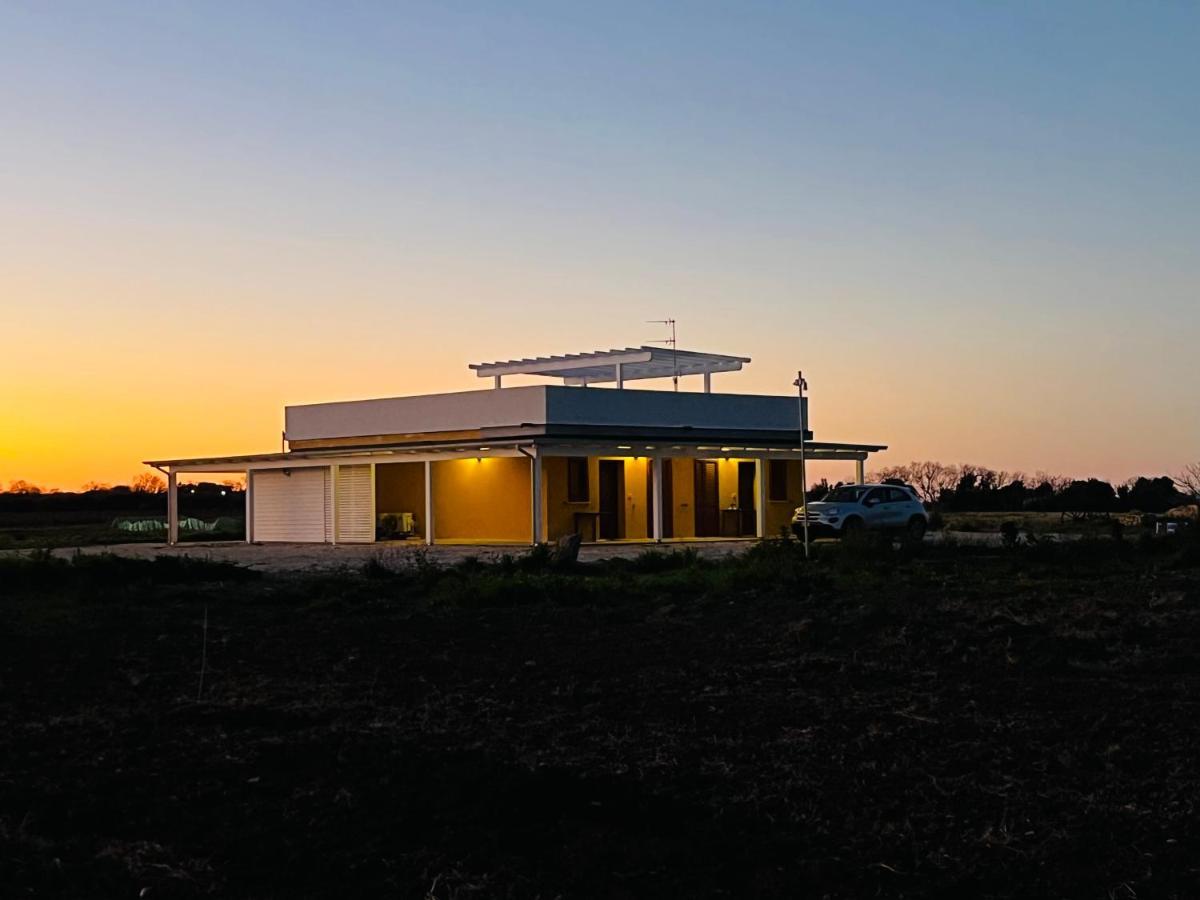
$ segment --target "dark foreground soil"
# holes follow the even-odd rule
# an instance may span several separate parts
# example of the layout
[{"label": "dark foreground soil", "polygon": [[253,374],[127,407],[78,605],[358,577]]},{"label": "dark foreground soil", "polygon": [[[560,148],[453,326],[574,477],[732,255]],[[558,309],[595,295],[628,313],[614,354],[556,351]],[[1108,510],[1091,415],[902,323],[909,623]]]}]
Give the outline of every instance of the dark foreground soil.
[{"label": "dark foreground soil", "polygon": [[[1189,565],[1078,546],[1046,560],[1031,552],[945,550],[935,557],[873,561],[825,558],[806,568],[776,553],[744,565],[670,561],[574,574],[537,574],[514,568],[254,580],[230,570],[180,572],[130,568],[9,572],[0,614],[0,895],[95,897],[1009,897],[1180,898],[1200,896],[1200,579]],[[208,620],[204,682],[199,680],[205,610]]]}]

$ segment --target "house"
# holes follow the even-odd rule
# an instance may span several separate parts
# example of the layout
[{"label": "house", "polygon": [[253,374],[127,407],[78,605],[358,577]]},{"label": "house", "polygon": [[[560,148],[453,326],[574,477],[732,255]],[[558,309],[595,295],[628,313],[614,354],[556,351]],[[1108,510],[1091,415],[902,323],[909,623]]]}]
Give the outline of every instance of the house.
[{"label": "house", "polygon": [[[587,541],[648,541],[769,536],[784,530],[802,497],[804,459],[853,461],[856,481],[863,481],[864,460],[885,445],[815,442],[807,428],[807,401],[795,395],[773,396],[711,392],[713,374],[740,371],[748,357],[649,347],[473,364],[477,376],[492,381],[485,390],[292,406],[286,407],[284,452],[220,458],[147,461],[168,476],[168,541],[178,541],[179,474],[245,472],[247,542],[373,542],[385,534],[436,543],[537,543],[577,532]],[[702,377],[704,392],[630,389],[633,380]],[[560,384],[505,387],[504,377],[529,374],[562,380]]]}]

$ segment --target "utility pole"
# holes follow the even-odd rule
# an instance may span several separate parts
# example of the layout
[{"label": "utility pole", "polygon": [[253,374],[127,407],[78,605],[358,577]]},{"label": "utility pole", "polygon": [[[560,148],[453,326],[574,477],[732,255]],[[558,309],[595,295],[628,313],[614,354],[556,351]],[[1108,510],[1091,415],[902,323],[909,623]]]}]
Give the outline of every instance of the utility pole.
[{"label": "utility pole", "polygon": [[807,422],[805,400],[806,381],[803,377],[802,371],[797,371],[797,378],[793,383],[798,389],[798,395],[800,431],[800,466],[803,506],[803,535],[804,551],[806,559],[810,557],[809,525],[809,516],[807,508],[806,447]]}]

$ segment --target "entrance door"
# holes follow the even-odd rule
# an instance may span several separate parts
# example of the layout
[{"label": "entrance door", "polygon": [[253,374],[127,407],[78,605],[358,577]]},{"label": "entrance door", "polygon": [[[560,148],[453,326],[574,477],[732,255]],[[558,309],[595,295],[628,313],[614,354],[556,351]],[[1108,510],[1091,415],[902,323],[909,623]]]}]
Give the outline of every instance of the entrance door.
[{"label": "entrance door", "polygon": [[695,530],[696,537],[710,537],[719,535],[719,499],[717,473],[717,462],[709,460],[695,460],[694,481]]},{"label": "entrance door", "polygon": [[738,505],[740,513],[739,518],[739,535],[754,535],[757,531],[757,523],[755,503],[755,480],[756,464],[751,461],[740,461],[738,465]]},{"label": "entrance door", "polygon": [[599,539],[613,540],[620,538],[620,512],[623,505],[623,485],[624,463],[620,460],[600,460],[598,476],[599,486]]}]

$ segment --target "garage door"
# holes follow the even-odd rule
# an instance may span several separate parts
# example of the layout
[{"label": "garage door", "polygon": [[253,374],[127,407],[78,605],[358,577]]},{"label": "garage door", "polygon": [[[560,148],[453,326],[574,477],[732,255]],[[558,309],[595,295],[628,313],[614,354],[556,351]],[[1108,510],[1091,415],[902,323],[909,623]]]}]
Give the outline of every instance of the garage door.
[{"label": "garage door", "polygon": [[281,470],[253,472],[253,537],[255,541],[324,542],[330,540],[332,531],[329,469],[324,467],[290,469],[287,474]]}]

